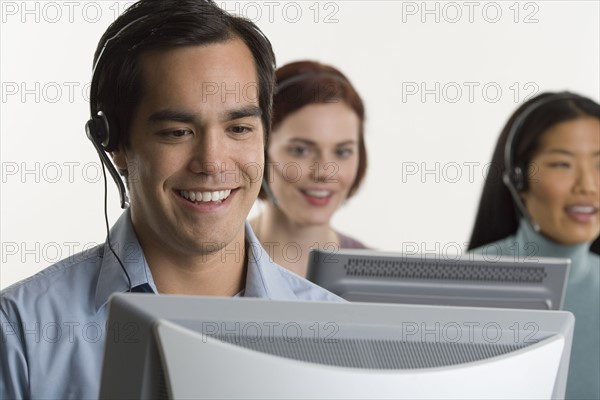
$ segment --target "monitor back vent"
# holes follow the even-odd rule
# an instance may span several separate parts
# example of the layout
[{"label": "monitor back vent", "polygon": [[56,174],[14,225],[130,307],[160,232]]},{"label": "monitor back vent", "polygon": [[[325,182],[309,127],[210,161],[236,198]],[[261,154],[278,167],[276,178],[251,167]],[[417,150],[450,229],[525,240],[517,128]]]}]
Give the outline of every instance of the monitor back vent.
[{"label": "monitor back vent", "polygon": [[469,343],[448,342],[416,342],[396,340],[341,338],[331,340],[306,338],[264,337],[253,337],[229,335],[212,336],[225,342],[260,352],[295,360],[333,366],[368,369],[402,369],[429,368],[447,366],[482,360],[511,352],[527,346],[534,343],[522,344]]},{"label": "monitor back vent", "polygon": [[347,276],[369,277],[376,278],[391,278],[421,280],[446,280],[475,281],[479,282],[484,281],[527,283],[542,283],[547,276],[547,272],[543,266],[525,268],[499,262],[492,264],[474,262],[468,265],[446,261],[424,261],[414,262],[409,260],[401,261],[394,259],[377,259],[349,258],[344,267]]}]

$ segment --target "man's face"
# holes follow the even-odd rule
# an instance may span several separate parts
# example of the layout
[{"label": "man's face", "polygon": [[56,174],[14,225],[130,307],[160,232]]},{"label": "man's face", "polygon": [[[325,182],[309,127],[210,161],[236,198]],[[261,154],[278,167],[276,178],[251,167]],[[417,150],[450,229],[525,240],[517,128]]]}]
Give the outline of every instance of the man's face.
[{"label": "man's face", "polygon": [[263,143],[263,128],[258,100],[257,76],[252,55],[246,45],[238,38],[226,42],[200,46],[190,46],[147,52],[140,57],[142,88],[141,100],[134,113],[130,130],[130,146],[113,153],[115,162],[119,167],[128,169],[132,222],[141,243],[165,254],[180,257],[194,256],[218,251],[234,241],[242,242],[244,238],[244,221],[259,192],[264,162]]}]

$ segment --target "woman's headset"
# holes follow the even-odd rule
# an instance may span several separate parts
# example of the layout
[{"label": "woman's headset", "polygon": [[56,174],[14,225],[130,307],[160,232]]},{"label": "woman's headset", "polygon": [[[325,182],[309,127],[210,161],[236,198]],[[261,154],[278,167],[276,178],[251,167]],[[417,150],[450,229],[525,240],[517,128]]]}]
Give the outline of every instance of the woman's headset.
[{"label": "woman's headset", "polygon": [[576,100],[581,98],[574,94],[569,92],[559,92],[540,99],[533,102],[524,109],[511,125],[507,135],[504,152],[504,169],[502,177],[504,183],[507,187],[519,212],[528,220],[532,227],[537,233],[540,230],[539,225],[533,221],[527,210],[519,193],[527,188],[527,166],[515,165],[514,160],[514,155],[516,146],[522,127],[532,113],[544,106],[552,102],[564,100]]}]

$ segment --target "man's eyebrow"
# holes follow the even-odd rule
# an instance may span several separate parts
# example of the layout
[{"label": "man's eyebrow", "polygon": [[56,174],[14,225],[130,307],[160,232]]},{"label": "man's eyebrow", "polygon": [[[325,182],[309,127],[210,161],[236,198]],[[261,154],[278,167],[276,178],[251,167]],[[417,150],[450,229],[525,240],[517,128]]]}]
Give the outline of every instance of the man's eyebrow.
[{"label": "man's eyebrow", "polygon": [[261,108],[257,106],[249,106],[230,111],[225,114],[224,119],[226,121],[230,121],[244,118],[249,117],[262,117],[263,113]]},{"label": "man's eyebrow", "polygon": [[157,122],[168,121],[183,122],[188,123],[192,122],[196,119],[196,115],[192,113],[182,111],[178,111],[170,109],[165,109],[153,113],[149,116],[148,120],[151,122]]}]

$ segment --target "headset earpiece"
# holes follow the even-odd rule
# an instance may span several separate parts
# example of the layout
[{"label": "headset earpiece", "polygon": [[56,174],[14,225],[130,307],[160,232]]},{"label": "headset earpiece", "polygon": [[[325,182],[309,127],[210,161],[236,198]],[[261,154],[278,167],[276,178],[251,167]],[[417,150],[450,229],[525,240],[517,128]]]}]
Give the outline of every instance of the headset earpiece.
[{"label": "headset earpiece", "polygon": [[523,170],[520,166],[516,166],[513,168],[512,175],[512,182],[515,188],[518,192],[520,192],[526,189],[526,181]]},{"label": "headset earpiece", "polygon": [[94,146],[102,162],[110,174],[117,185],[119,191],[121,208],[126,209],[129,205],[129,200],[127,194],[125,185],[117,170],[108,157],[107,152],[114,150],[117,147],[116,138],[111,138],[109,123],[107,117],[102,111],[98,111],[97,95],[98,83],[100,75],[101,64],[103,60],[104,53],[110,42],[119,37],[124,31],[128,30],[130,26],[134,25],[147,18],[147,16],[143,16],[130,22],[122,28],[115,34],[106,40],[97,57],[93,68],[90,92],[90,105],[91,117],[85,124],[86,134]]},{"label": "headset earpiece", "polygon": [[86,126],[86,133],[88,138],[92,141],[96,143],[103,149],[108,152],[110,141],[110,131],[108,121],[105,114],[101,110],[97,114],[87,121]]},{"label": "headset earpiece", "polygon": [[109,172],[117,185],[119,191],[121,208],[126,209],[129,205],[129,200],[127,195],[125,186],[116,169],[110,160],[107,154],[109,143],[109,126],[105,114],[99,111],[97,115],[88,120],[85,126],[86,130],[86,134],[94,146],[102,162]]}]

